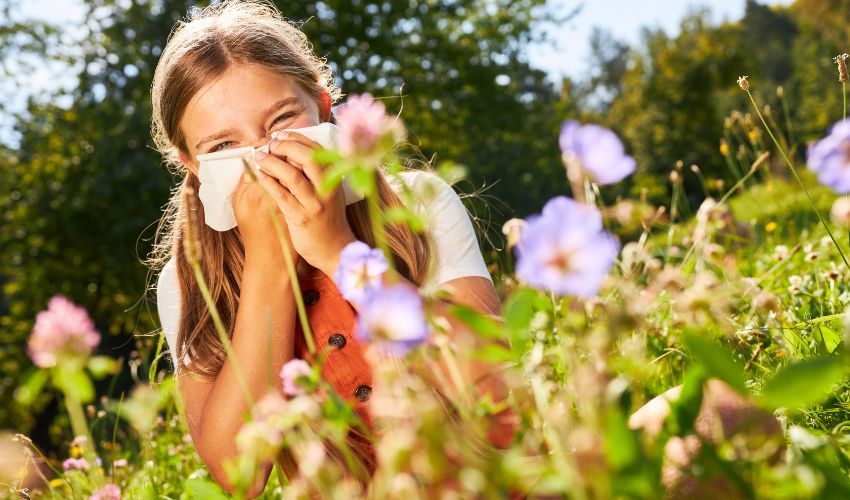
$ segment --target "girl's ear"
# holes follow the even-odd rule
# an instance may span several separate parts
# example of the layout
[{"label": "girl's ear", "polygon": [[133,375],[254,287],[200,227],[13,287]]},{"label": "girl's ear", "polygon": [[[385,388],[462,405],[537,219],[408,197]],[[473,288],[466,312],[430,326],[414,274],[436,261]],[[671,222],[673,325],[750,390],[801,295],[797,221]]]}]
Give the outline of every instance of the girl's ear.
[{"label": "girl's ear", "polygon": [[327,91],[322,91],[321,98],[323,109],[322,108],[324,118],[323,121],[331,121],[332,117],[331,112],[331,108],[332,104],[330,96]]},{"label": "girl's ear", "polygon": [[198,171],[192,161],[181,151],[178,155],[180,162],[191,172],[195,175],[198,176]]}]

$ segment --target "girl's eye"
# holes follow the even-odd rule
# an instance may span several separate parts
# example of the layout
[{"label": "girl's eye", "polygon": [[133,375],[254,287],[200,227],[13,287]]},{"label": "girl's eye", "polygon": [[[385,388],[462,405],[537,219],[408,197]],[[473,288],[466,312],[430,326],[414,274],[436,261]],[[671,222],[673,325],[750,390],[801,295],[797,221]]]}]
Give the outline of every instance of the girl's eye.
[{"label": "girl's eye", "polygon": [[222,150],[221,146],[232,143],[234,141],[225,141],[213,147],[210,151],[211,152],[217,152]]},{"label": "girl's eye", "polygon": [[295,116],[299,113],[295,112],[289,112],[281,115],[274,120],[272,124],[277,123],[283,119],[287,119]]}]

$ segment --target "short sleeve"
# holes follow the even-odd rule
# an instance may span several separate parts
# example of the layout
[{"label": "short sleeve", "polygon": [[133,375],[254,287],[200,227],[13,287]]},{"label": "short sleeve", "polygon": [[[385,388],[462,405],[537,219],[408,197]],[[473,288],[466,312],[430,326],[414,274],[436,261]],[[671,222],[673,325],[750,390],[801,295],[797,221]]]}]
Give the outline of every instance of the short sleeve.
[{"label": "short sleeve", "polygon": [[423,171],[404,172],[406,183],[421,201],[419,207],[427,221],[427,229],[432,241],[432,257],[424,287],[438,286],[453,279],[471,276],[480,276],[492,280],[480,250],[473,224],[461,199],[451,186],[435,174]]},{"label": "short sleeve", "polygon": [[[177,278],[177,271],[176,262],[173,258],[163,267],[158,279],[156,297],[157,295],[157,308],[161,324],[168,346],[171,358],[176,363],[176,346],[180,312],[180,303],[179,286]],[[188,356],[184,359],[188,363]]]}]

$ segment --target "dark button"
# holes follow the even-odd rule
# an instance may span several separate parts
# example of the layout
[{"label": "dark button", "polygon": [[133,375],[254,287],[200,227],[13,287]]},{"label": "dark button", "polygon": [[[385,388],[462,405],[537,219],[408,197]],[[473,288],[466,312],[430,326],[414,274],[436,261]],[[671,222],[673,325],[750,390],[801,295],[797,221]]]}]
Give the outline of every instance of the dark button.
[{"label": "dark button", "polygon": [[314,289],[310,289],[305,291],[303,295],[305,304],[311,306],[317,303],[319,299],[319,292]]},{"label": "dark button", "polygon": [[336,333],[328,338],[328,344],[335,347],[339,349],[343,348],[346,344],[346,339],[342,334]]},{"label": "dark button", "polygon": [[356,388],[355,393],[355,397],[361,402],[367,401],[370,397],[372,389],[369,385],[361,385]]}]

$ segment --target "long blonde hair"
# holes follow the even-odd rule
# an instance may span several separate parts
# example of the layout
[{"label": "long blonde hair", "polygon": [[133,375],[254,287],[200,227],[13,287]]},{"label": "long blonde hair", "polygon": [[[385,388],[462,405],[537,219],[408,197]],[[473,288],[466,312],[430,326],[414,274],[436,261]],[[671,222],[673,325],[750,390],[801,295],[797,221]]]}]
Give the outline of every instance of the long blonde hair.
[{"label": "long blonde hair", "polygon": [[[194,9],[188,22],[180,21],[170,36],[156,67],[151,92],[153,112],[151,134],[167,165],[184,179],[172,191],[169,202],[157,227],[153,252],[147,262],[153,269],[161,269],[172,256],[176,259],[181,309],[175,351],[175,366],[179,369],[186,353],[192,359],[191,372],[206,377],[215,377],[224,362],[225,350],[215,330],[210,313],[203,300],[189,262],[183,250],[183,238],[190,220],[199,239],[202,270],[214,302],[230,336],[233,331],[239,299],[245,252],[238,227],[224,232],[215,231],[205,225],[202,205],[198,199],[199,179],[180,163],[179,153],[189,156],[185,137],[179,125],[187,104],[200,89],[220,76],[234,63],[254,63],[291,78],[319,103],[323,92],[327,92],[333,102],[341,97],[328,63],[317,57],[305,35],[282,16],[273,5],[262,0],[242,1],[226,0],[202,10]],[[431,253],[426,233],[416,233],[403,224],[389,224],[386,229],[388,244],[397,270],[405,277],[419,286],[425,278]],[[365,200],[346,206],[346,217],[356,237],[373,247],[375,243]],[[382,210],[402,203],[384,176],[378,173],[379,204]],[[196,217],[186,218],[183,196],[190,187],[198,212]]]}]

